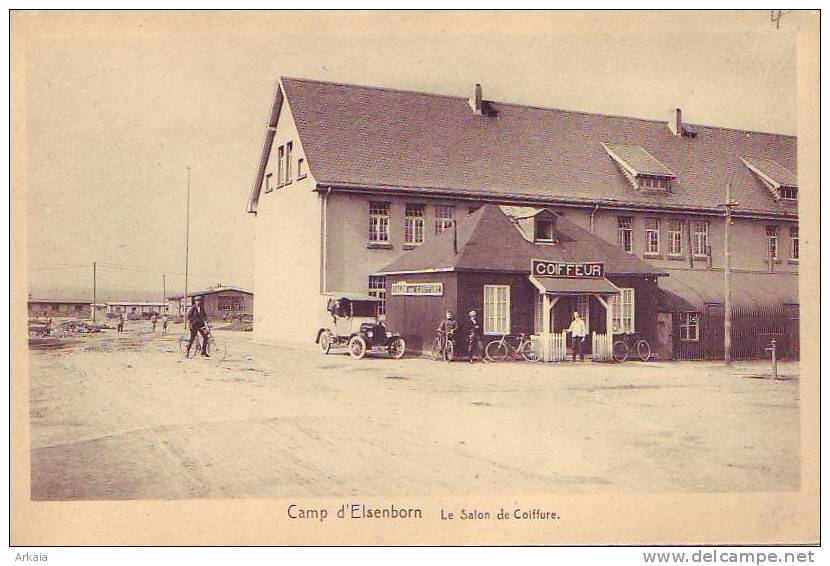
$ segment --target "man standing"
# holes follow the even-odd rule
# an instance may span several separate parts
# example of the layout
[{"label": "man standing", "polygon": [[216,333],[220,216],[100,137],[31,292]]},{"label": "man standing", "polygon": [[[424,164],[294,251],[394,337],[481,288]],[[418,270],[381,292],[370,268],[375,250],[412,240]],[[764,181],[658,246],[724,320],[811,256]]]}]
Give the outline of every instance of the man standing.
[{"label": "man standing", "polygon": [[162,317],[162,329],[161,331],[162,335],[168,334],[167,333],[170,318],[168,313],[165,312]]},{"label": "man standing", "polygon": [[158,314],[154,311],[151,316],[152,330],[154,333],[156,330],[156,328],[158,320]]},{"label": "man standing", "polygon": [[438,331],[442,339],[442,352],[446,354],[447,350],[446,342],[451,342],[455,350],[455,334],[458,328],[458,323],[454,318],[453,312],[449,309],[446,313],[445,319],[439,324]]},{"label": "man standing", "polygon": [[194,303],[188,312],[187,317],[190,330],[190,337],[187,350],[188,354],[198,333],[202,332],[202,351],[201,355],[205,357],[210,357],[207,353],[207,335],[206,326],[208,321],[205,310],[203,306],[203,296],[198,296],[194,298]]},{"label": "man standing", "polygon": [[574,312],[572,322],[567,330],[567,332],[571,333],[572,358],[575,363],[578,350],[580,361],[584,361],[583,344],[587,331],[585,323],[578,312]]},{"label": "man standing", "polygon": [[476,351],[483,361],[485,361],[484,354],[484,348],[482,342],[482,330],[480,325],[477,320],[477,315],[476,311],[469,311],[469,319],[467,323],[468,329],[468,337],[467,344],[469,356],[469,363],[473,365]]},{"label": "man standing", "polygon": [[118,316],[117,323],[117,330],[118,334],[123,332],[124,324],[124,313],[120,311]]}]

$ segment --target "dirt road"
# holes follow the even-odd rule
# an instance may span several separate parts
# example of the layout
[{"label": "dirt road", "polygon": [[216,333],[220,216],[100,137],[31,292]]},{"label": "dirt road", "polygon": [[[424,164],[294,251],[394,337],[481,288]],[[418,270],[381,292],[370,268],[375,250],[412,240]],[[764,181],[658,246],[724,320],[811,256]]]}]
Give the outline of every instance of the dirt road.
[{"label": "dirt road", "polygon": [[[361,495],[396,496],[522,493],[619,493],[797,490],[799,479],[799,382],[743,378],[766,368],[763,364],[737,366],[730,374],[713,363],[541,364],[445,364],[422,359],[391,360],[373,357],[358,362],[348,357],[251,343],[249,334],[216,331],[230,352],[226,360],[185,359],[178,349],[176,329],[165,338],[138,324],[123,335],[112,333],[84,338],[64,348],[31,350],[32,497],[41,500],[90,499],[229,498]],[[797,376],[798,366],[783,363],[782,372]]]}]

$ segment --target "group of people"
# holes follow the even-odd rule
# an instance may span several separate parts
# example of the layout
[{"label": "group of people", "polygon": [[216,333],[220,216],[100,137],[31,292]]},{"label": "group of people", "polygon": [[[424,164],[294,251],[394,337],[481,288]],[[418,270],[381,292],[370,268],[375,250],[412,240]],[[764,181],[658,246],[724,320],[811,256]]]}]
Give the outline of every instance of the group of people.
[{"label": "group of people", "polygon": [[[188,327],[190,331],[190,337],[188,345],[189,352],[200,332],[203,336],[201,342],[201,355],[205,357],[209,357],[207,349],[208,340],[207,339],[209,331],[207,314],[204,307],[202,296],[196,296],[193,300],[193,304],[188,311],[187,316]],[[161,330],[161,334],[167,333],[170,320],[170,316],[166,313],[160,316],[156,313],[153,313],[150,319],[153,332],[155,332],[160,319],[162,325]],[[117,327],[117,332],[123,332],[126,316],[124,312],[119,312],[116,323]]]},{"label": "group of people", "polygon": [[[155,332],[160,319],[162,324],[161,333],[166,335],[171,317],[166,313],[159,317],[158,313],[153,313],[150,319],[153,332]],[[117,333],[123,333],[125,322],[127,318],[124,312],[119,312],[116,321]]]},{"label": "group of people", "polygon": [[[477,313],[474,309],[468,313],[468,320],[466,326],[466,340],[469,363],[474,363],[476,355],[484,362],[486,362],[482,338],[483,333],[481,326],[477,320]],[[571,334],[572,358],[575,363],[578,354],[580,361],[585,361],[583,348],[585,339],[587,335],[587,327],[579,312],[575,311],[569,328],[565,332]],[[444,318],[439,325],[438,331],[444,340],[451,340],[455,345],[456,335],[459,328],[459,324],[452,311],[448,310]]]}]

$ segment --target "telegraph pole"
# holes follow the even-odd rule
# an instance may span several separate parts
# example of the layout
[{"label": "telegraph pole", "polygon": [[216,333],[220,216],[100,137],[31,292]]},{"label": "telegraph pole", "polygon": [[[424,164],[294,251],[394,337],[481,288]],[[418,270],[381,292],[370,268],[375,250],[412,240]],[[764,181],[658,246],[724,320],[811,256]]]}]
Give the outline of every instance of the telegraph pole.
[{"label": "telegraph pole", "polygon": [[183,299],[186,309],[186,304],[188,289],[189,252],[189,229],[190,207],[190,192],[191,186],[190,175],[191,167],[187,165],[187,202],[186,225],[186,252],[185,275],[184,295]]},{"label": "telegraph pole", "polygon": [[166,287],[166,274],[162,274],[163,290],[163,298],[164,308],[165,312],[167,312],[167,308]]},{"label": "telegraph pole", "polygon": [[94,324],[96,321],[97,295],[97,263],[93,261],[93,293],[92,316],[92,320]]},{"label": "telegraph pole", "polygon": [[736,207],[738,203],[732,201],[732,184],[728,182],[726,190],[726,202],[721,205],[725,208],[725,224],[724,243],[725,247],[724,260],[724,360],[725,366],[731,366],[732,361],[731,352],[731,335],[732,319],[731,296],[731,264],[730,241],[730,232],[732,220],[732,208]]}]

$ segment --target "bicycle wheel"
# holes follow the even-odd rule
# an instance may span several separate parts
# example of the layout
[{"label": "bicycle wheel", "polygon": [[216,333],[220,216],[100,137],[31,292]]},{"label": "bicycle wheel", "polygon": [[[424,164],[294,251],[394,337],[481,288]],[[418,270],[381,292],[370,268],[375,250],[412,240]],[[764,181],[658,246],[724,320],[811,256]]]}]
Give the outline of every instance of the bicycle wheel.
[{"label": "bicycle wheel", "polygon": [[531,362],[535,362],[539,361],[539,357],[531,342],[527,341],[520,347],[518,352],[525,361]]},{"label": "bicycle wheel", "polygon": [[503,341],[499,340],[488,343],[485,349],[485,356],[490,361],[503,361],[508,356],[508,349],[506,344]]},{"label": "bicycle wheel", "polygon": [[201,342],[201,338],[197,337],[193,344],[191,348],[187,349],[187,345],[185,345],[186,351],[186,358],[191,359],[194,357],[200,352],[202,347]]},{"label": "bicycle wheel", "polygon": [[638,356],[641,361],[649,361],[651,354],[650,344],[646,341],[641,339],[637,343],[636,348],[636,352]]},{"label": "bicycle wheel", "polygon": [[226,355],[226,347],[222,344],[218,343],[213,336],[209,336],[207,344],[207,351],[208,355],[215,358],[219,361],[225,360]]},{"label": "bicycle wheel", "polygon": [[629,354],[629,349],[627,345],[622,341],[618,341],[613,343],[612,352],[613,357],[615,361],[620,362],[625,362]]},{"label": "bicycle wheel", "polygon": [[453,342],[448,340],[445,346],[443,353],[443,357],[444,361],[448,362],[452,362],[454,359],[454,346]]},{"label": "bicycle wheel", "polygon": [[430,356],[432,360],[437,361],[441,359],[442,351],[442,341],[440,336],[433,341],[432,346],[430,352]]}]

